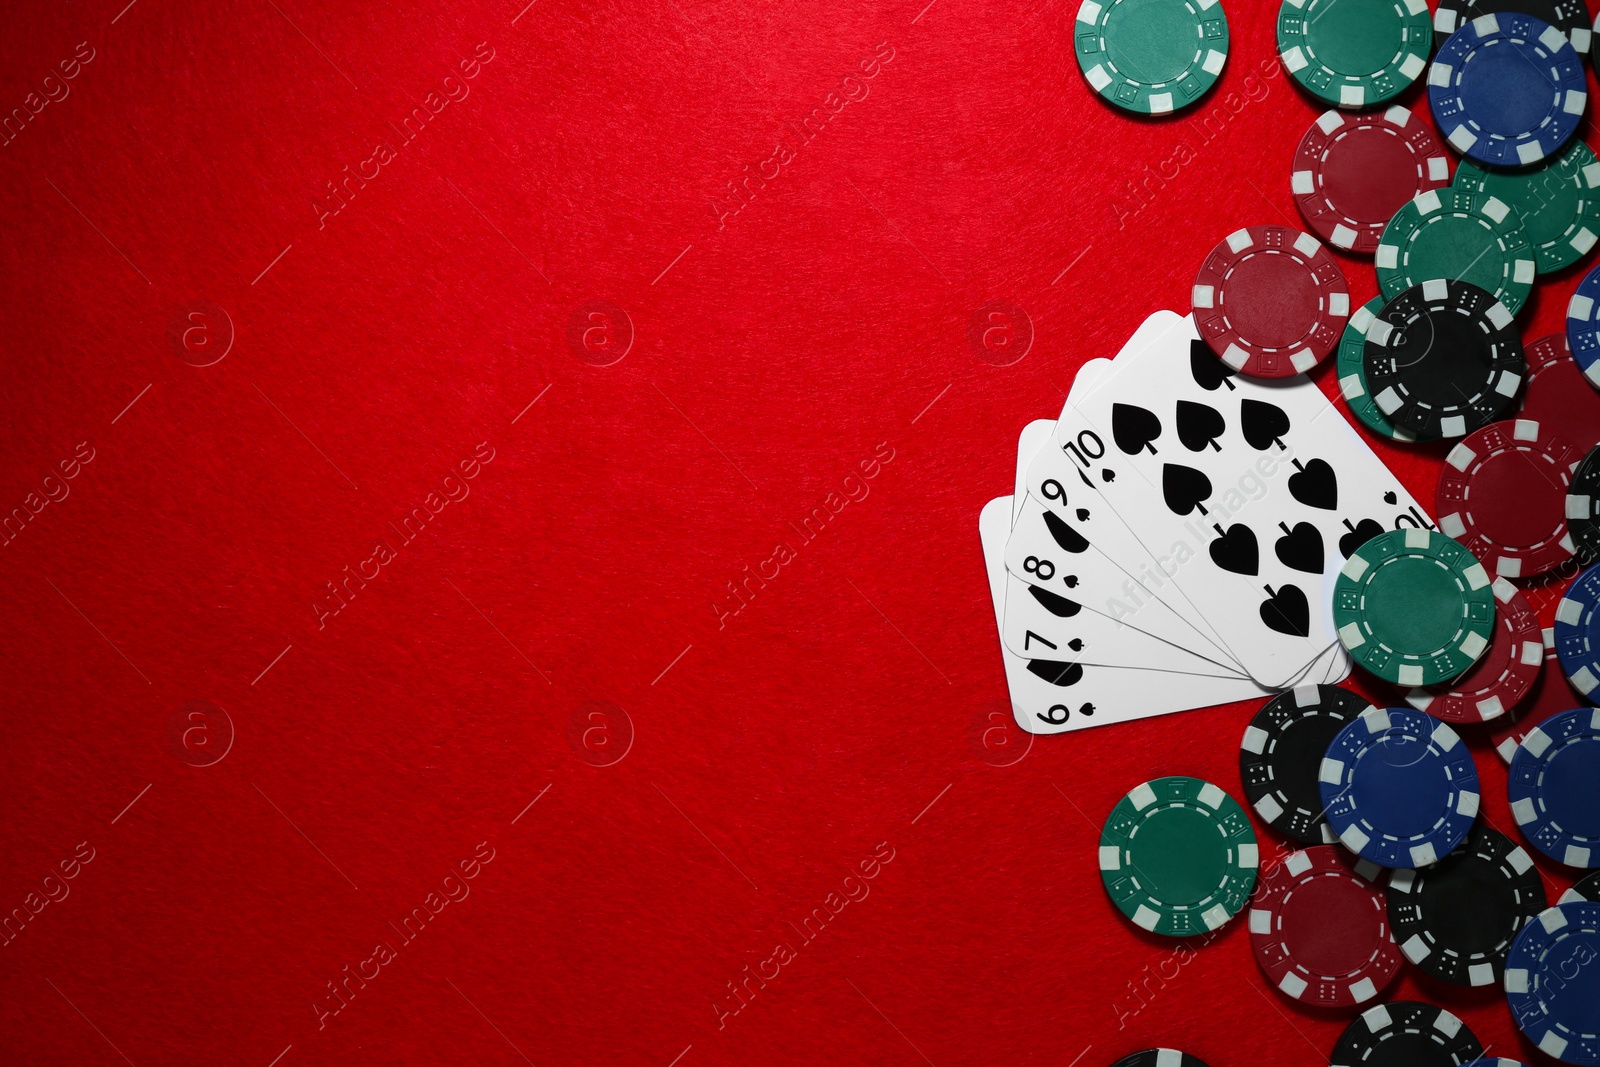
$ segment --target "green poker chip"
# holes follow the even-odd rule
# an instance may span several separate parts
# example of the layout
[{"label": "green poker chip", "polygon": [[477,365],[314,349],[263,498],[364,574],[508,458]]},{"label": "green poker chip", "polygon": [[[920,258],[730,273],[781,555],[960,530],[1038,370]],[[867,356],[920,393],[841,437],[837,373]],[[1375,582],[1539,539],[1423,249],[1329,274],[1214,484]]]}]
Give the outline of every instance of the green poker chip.
[{"label": "green poker chip", "polygon": [[1371,107],[1394,98],[1412,84],[1424,70],[1433,44],[1433,30],[1425,0],[1282,0],[1277,25],[1277,46],[1285,68],[1299,85],[1321,101],[1345,108]]},{"label": "green poker chip", "polygon": [[1401,528],[1375,536],[1350,555],[1336,580],[1333,595],[1333,618],[1341,642],[1354,660],[1378,677],[1401,686],[1435,685],[1453,679],[1471,667],[1490,645],[1495,621],[1495,599],[1490,576],[1480,562],[1460,543],[1438,532],[1420,528]]},{"label": "green poker chip", "polygon": [[1536,274],[1536,260],[1518,213],[1504,200],[1460,186],[1424,191],[1397,211],[1385,228],[1376,253],[1376,271],[1383,294],[1391,300],[1413,286],[1432,280],[1466,281],[1490,293],[1514,316],[1525,304]]},{"label": "green poker chip", "polygon": [[1099,847],[1099,864],[1105,886],[1119,909],[1140,928],[1166,936],[1194,936],[1218,929],[1247,904],[1257,878],[1259,859],[1256,835],[1242,807],[1217,785],[1200,779],[1172,775],[1138,785],[1116,804],[1104,826]]},{"label": "green poker chip", "polygon": [[1385,305],[1385,299],[1381,296],[1374,298],[1352,315],[1343,332],[1336,355],[1336,372],[1342,394],[1351,410],[1364,425],[1376,432],[1391,439],[1407,443],[1427,438],[1390,422],[1379,408],[1368,386],[1364,368],[1364,350],[1368,328]]},{"label": "green poker chip", "polygon": [[1219,0],[1084,0],[1077,13],[1074,35],[1078,64],[1093,89],[1107,101],[1130,112],[1151,115],[1167,114],[1193,104],[1215,84],[1226,62],[1229,43],[1228,24]]},{"label": "green poker chip", "polygon": [[1494,197],[1510,205],[1519,216],[1535,255],[1537,273],[1548,274],[1572,265],[1591,251],[1600,235],[1600,161],[1583,141],[1574,139],[1560,155],[1525,170],[1492,172],[1464,157],[1459,165],[1454,185]]}]

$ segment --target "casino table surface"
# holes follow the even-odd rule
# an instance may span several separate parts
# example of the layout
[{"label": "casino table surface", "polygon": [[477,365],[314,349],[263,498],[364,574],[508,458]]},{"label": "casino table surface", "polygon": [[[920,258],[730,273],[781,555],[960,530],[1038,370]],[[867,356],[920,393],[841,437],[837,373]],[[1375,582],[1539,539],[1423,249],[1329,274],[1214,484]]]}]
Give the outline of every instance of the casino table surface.
[{"label": "casino table surface", "polygon": [[[3,310],[0,637],[5,743],[0,749],[0,1046],[8,1063],[247,1064],[1106,1064],[1146,1046],[1180,1046],[1213,1066],[1324,1064],[1349,1014],[1308,1013],[1267,987],[1241,920],[1206,940],[1157,939],[1124,921],[1102,889],[1094,855],[1103,817],[1130,787],[1163,774],[1204,777],[1239,797],[1237,741],[1255,706],[1241,704],[1032,740],[1013,727],[976,528],[981,505],[1011,487],[1018,430],[1057,411],[1078,365],[1110,354],[1155,309],[1185,311],[1199,260],[1241,225],[1301,224],[1288,188],[1296,140],[1322,108],[1297,90],[1274,57],[1274,5],[1227,0],[1232,50],[1218,87],[1199,108],[1154,121],[1115,112],[1092,94],[1072,56],[1073,3],[633,4],[594,0],[379,4],[26,1],[10,7],[0,49]],[[1456,990],[1410,972],[1388,994],[1449,1007],[1496,1053],[1539,1063],[1495,990]],[[1430,502],[1446,444],[1400,445],[1365,436],[1417,497]],[[1527,339],[1557,330],[1582,266],[1541,280],[1520,321]],[[1465,728],[1483,778],[1487,822],[1514,836],[1501,761]],[[1357,307],[1377,292],[1370,261],[1338,254]],[[1560,587],[1531,589],[1547,626]],[[1264,864],[1286,847],[1261,827]],[[1313,380],[1337,395],[1331,359]],[[1571,882],[1549,866],[1552,901]],[[1417,86],[1398,101],[1427,113]]]}]

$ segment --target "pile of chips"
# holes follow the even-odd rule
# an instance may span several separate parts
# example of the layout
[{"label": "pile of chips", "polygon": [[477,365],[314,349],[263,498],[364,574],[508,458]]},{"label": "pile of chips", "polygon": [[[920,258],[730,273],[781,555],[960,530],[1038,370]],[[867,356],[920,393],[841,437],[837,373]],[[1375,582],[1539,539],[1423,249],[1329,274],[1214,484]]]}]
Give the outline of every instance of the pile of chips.
[{"label": "pile of chips", "polygon": [[[1581,278],[1567,308],[1566,332],[1524,343],[1516,321],[1540,278],[1578,265],[1600,241],[1600,160],[1576,135],[1587,107],[1591,17],[1582,0],[1441,0],[1432,18],[1423,1],[1282,0],[1276,27],[1282,67],[1325,110],[1298,141],[1289,186],[1309,232],[1275,224],[1237,228],[1202,263],[1193,288],[1194,323],[1213,353],[1237,374],[1290,379],[1334,355],[1339,388],[1359,425],[1395,443],[1446,442],[1435,500],[1438,529],[1375,530],[1350,553],[1330,596],[1340,642],[1357,665],[1396,694],[1383,708],[1340,686],[1306,685],[1270,698],[1245,728],[1239,753],[1243,796],[1265,826],[1300,846],[1263,872],[1249,817],[1219,785],[1173,776],[1139,784],[1114,808],[1102,836],[1098,862],[1111,899],[1135,926],[1178,938],[1212,932],[1245,910],[1255,956],[1274,988],[1309,1007],[1361,1009],[1331,1052],[1331,1064],[1388,1067],[1496,1063],[1458,1017],[1429,1003],[1379,1000],[1406,962],[1444,984],[1502,987],[1518,1027],[1539,1050],[1566,1063],[1600,1065],[1600,708],[1600,436],[1600,266]],[[1197,102],[1216,82],[1228,58],[1228,23],[1219,0],[1083,0],[1073,30],[1086,80],[1106,102],[1141,115],[1163,115]],[[1478,769],[1458,730],[1481,730],[1509,766],[1508,802],[1526,848],[1479,820]],[[1325,245],[1372,258],[1380,296],[1353,310],[1344,271]],[[1548,630],[1517,581],[1559,579],[1573,573]],[[1592,872],[1551,906],[1535,858]],[[1205,1067],[1183,1052],[1155,1048],[1121,1059],[1114,1067]],[[1421,79],[1436,128],[1393,100]]]}]

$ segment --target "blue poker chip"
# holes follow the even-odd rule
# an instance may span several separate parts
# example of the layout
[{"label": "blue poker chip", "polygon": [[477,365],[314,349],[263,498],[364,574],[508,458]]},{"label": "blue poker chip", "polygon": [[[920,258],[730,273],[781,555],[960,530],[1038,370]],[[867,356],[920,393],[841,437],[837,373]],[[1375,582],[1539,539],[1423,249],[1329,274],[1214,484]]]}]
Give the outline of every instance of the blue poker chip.
[{"label": "blue poker chip", "polygon": [[1569,302],[1567,313],[1566,333],[1570,352],[1590,384],[1600,390],[1600,266],[1595,266],[1582,278]]},{"label": "blue poker chip", "polygon": [[1592,703],[1600,703],[1600,564],[1581,573],[1571,584],[1557,607],[1554,631],[1555,648],[1564,672],[1574,688]]},{"label": "blue poker chip", "polygon": [[1431,865],[1454,850],[1472,829],[1479,809],[1479,779],[1470,753],[1451,726],[1413,708],[1371,708],[1343,727],[1331,743],[1319,770],[1319,789],[1327,821],[1347,848],[1366,860],[1388,868],[1417,868]]},{"label": "blue poker chip", "polygon": [[1508,791],[1512,815],[1533,847],[1556,861],[1578,868],[1600,867],[1600,708],[1580,707],[1556,714],[1528,732],[1514,754],[1509,774]]},{"label": "blue poker chip", "polygon": [[1587,92],[1584,62],[1565,34],[1547,23],[1530,16],[1505,11],[1483,15],[1465,24],[1440,46],[1427,76],[1429,101],[1437,123],[1453,148],[1474,161],[1497,166],[1528,166],[1555,155],[1575,133],[1586,106]]},{"label": "blue poker chip", "polygon": [[1589,1067],[1600,1064],[1600,915],[1600,902],[1570,902],[1547,908],[1524,927],[1510,948],[1503,984],[1511,1011],[1520,1029],[1539,1049],[1564,1063]]}]

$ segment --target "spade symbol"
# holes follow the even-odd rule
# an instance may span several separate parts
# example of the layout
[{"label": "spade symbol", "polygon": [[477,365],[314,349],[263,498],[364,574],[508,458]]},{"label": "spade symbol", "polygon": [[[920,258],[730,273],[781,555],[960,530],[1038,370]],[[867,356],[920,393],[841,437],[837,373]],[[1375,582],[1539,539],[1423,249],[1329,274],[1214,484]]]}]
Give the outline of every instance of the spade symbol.
[{"label": "spade symbol", "polygon": [[1090,517],[1090,513],[1088,509],[1084,508],[1078,508],[1075,513],[1077,519],[1081,522],[1086,522]]},{"label": "spade symbol", "polygon": [[1280,450],[1287,448],[1281,439],[1291,428],[1290,419],[1282,409],[1271,403],[1246,398],[1241,403],[1241,429],[1248,443],[1257,450],[1263,450],[1275,442]]},{"label": "spade symbol", "polygon": [[1044,511],[1043,517],[1051,536],[1062,550],[1074,554],[1082,553],[1090,547],[1089,542],[1069,525],[1052,512]]},{"label": "spade symbol", "polygon": [[1397,504],[1397,494],[1392,490],[1385,492],[1383,498],[1386,503],[1392,505]]},{"label": "spade symbol", "polygon": [[1033,660],[1028,663],[1027,669],[1038,677],[1050,684],[1060,687],[1070,687],[1082,679],[1084,671],[1080,664],[1042,660]]},{"label": "spade symbol", "polygon": [[1285,532],[1275,543],[1275,551],[1278,558],[1285,566],[1308,573],[1321,574],[1324,566],[1324,546],[1321,534],[1317,527],[1308,522],[1297,523],[1292,529],[1285,523],[1280,522],[1278,527]]},{"label": "spade symbol", "polygon": [[1292,461],[1298,472],[1288,479],[1289,490],[1294,499],[1307,506],[1327,510],[1336,508],[1338,495],[1337,477],[1331,465],[1321,459],[1313,459],[1303,466],[1298,459]]},{"label": "spade symbol", "polygon": [[1202,515],[1207,513],[1202,503],[1212,495],[1212,483],[1202,471],[1180,464],[1168,463],[1163,465],[1163,492],[1165,503],[1172,512],[1178,515],[1187,515],[1198,508]]},{"label": "spade symbol", "polygon": [[1158,417],[1147,409],[1131,404],[1113,403],[1112,408],[1112,429],[1115,443],[1126,455],[1136,455],[1148,448],[1153,455],[1157,451],[1152,444],[1162,434],[1162,426]]},{"label": "spade symbol", "polygon": [[1069,588],[1076,588],[1079,582],[1078,576],[1074,574],[1069,574],[1063,577],[1062,582]]},{"label": "spade symbol", "polygon": [[1339,546],[1342,555],[1347,559],[1358,549],[1373,538],[1383,533],[1383,527],[1375,520],[1369,518],[1361,520],[1359,524],[1352,526],[1348,519],[1343,520],[1348,532],[1340,537]]},{"label": "spade symbol", "polygon": [[1225,432],[1226,424],[1220,412],[1207,405],[1179,399],[1176,406],[1176,422],[1179,439],[1189,451],[1201,452],[1208,446],[1217,452],[1222,450],[1215,440]]},{"label": "spade symbol", "polygon": [[1203,340],[1195,339],[1190,342],[1190,360],[1192,377],[1198,386],[1208,391],[1213,391],[1225,383],[1230,392],[1237,387],[1229,380],[1234,374],[1234,370],[1220,361]]},{"label": "spade symbol", "polygon": [[1305,594],[1295,584],[1281,585],[1275,593],[1270,586],[1264,586],[1270,597],[1260,605],[1259,614],[1264,624],[1275,631],[1291,636],[1306,637],[1309,633],[1309,606]]},{"label": "spade symbol", "polygon": [[1086,643],[1080,638],[1075,638],[1067,643],[1067,647],[1076,652],[1081,652]]},{"label": "spade symbol", "polygon": [[1115,473],[1111,468],[1106,468],[1101,471],[1102,480],[1107,483],[1113,482],[1116,477]]},{"label": "spade symbol", "polygon": [[1234,524],[1225,533],[1220,525],[1213,525],[1219,536],[1211,544],[1209,549],[1211,557],[1218,567],[1236,574],[1255,575],[1259,572],[1259,548],[1256,536],[1250,528],[1242,524]]},{"label": "spade symbol", "polygon": [[1028,589],[1037,602],[1053,615],[1060,618],[1071,618],[1081,611],[1083,607],[1079,603],[1029,584]]}]

